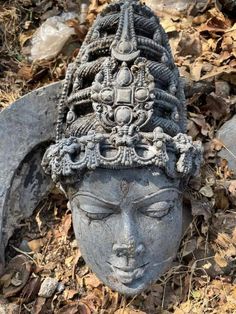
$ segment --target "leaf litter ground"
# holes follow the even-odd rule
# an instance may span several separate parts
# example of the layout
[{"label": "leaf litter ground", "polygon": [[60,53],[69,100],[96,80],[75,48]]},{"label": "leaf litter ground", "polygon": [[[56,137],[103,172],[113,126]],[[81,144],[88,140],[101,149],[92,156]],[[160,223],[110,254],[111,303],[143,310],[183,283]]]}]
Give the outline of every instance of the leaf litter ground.
[{"label": "leaf litter ground", "polygon": [[[175,314],[196,313],[236,313],[236,182],[233,171],[228,166],[227,160],[221,159],[216,154],[225,146],[215,136],[221,126],[235,114],[236,95],[236,22],[223,13],[217,1],[192,1],[182,14],[175,10],[158,11],[162,24],[169,36],[176,63],[185,79],[188,110],[188,132],[195,139],[201,140],[204,146],[204,163],[200,176],[190,181],[190,188],[185,196],[186,208],[192,208],[193,219],[185,233],[176,259],[172,268],[156,283],[147,291],[133,298],[126,298],[104,286],[87,267],[77,246],[72,228],[71,213],[67,208],[65,198],[56,190],[36,210],[33,216],[21,222],[10,241],[6,251],[7,259],[6,269],[0,278],[0,309],[5,313],[62,313],[66,314],[79,313],[114,313],[118,314],[151,313]],[[0,36],[1,48],[0,83],[0,111],[21,96],[38,87],[63,79],[67,66],[75,57],[83,40],[88,25],[81,25],[77,19],[69,21],[69,25],[75,29],[75,34],[55,59],[31,63],[28,58],[30,51],[30,39],[37,28],[48,18],[62,12],[79,9],[79,1],[9,0],[0,5]],[[38,296],[43,280],[48,277],[56,278],[59,284],[51,297]],[[94,0],[90,5],[87,24],[91,24],[93,20],[106,4],[105,0]]]}]

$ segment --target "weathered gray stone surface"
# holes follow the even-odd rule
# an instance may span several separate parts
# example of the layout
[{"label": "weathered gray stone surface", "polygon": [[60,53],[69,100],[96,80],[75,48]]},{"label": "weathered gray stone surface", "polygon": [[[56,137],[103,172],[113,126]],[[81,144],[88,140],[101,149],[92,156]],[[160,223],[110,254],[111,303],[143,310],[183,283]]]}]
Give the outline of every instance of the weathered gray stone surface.
[{"label": "weathered gray stone surface", "polygon": [[40,290],[38,294],[40,297],[49,298],[53,295],[56,290],[58,286],[58,280],[55,278],[47,277],[42,283]]},{"label": "weathered gray stone surface", "polygon": [[44,156],[42,163],[45,170],[66,192],[72,210],[74,231],[84,258],[93,271],[104,283],[122,294],[133,295],[140,293],[167,270],[176,255],[182,234],[183,188],[187,185],[189,178],[197,173],[200,166],[202,151],[200,143],[192,141],[186,134],[186,125],[187,119],[183,86],[168,43],[168,39],[155,14],[138,0],[118,1],[109,5],[94,23],[82,45],[77,59],[67,70],[62,96],[58,110],[57,143],[49,147]]},{"label": "weathered gray stone surface", "polygon": [[52,143],[55,137],[55,124],[57,117],[57,112],[56,108],[60,94],[61,81],[39,89],[21,98],[6,109],[0,113],[0,265],[4,263],[4,249],[13,231],[22,219],[30,216],[35,208],[53,186],[51,179],[46,176],[41,167],[41,159],[48,144]]},{"label": "weathered gray stone surface", "polygon": [[218,132],[216,137],[224,144],[226,148],[222,149],[219,153],[219,157],[226,159],[228,162],[229,168],[232,169],[236,174],[236,114],[233,118],[225,123]]}]

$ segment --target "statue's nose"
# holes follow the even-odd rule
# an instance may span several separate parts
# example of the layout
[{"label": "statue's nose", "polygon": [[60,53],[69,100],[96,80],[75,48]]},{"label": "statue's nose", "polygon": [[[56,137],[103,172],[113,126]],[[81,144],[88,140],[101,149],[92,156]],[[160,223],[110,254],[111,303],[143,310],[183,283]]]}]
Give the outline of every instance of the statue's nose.
[{"label": "statue's nose", "polygon": [[130,241],[129,243],[125,244],[114,244],[113,247],[113,251],[117,257],[125,257],[134,258],[143,253],[145,249],[143,244],[141,243],[137,245],[136,245],[134,241]]}]

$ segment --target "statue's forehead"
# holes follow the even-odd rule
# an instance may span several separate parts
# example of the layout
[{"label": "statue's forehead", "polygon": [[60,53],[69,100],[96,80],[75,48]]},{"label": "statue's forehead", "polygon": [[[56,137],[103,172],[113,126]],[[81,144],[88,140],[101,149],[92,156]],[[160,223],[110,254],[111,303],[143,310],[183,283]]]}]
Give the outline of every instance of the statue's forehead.
[{"label": "statue's forehead", "polygon": [[149,169],[135,169],[119,170],[97,169],[97,170],[86,174],[77,190],[74,194],[78,195],[78,196],[87,192],[92,196],[96,196],[111,202],[116,202],[125,198],[135,200],[159,192],[163,192],[163,198],[168,197],[169,189],[178,190],[178,182],[169,178],[163,173],[159,171],[152,171]]}]

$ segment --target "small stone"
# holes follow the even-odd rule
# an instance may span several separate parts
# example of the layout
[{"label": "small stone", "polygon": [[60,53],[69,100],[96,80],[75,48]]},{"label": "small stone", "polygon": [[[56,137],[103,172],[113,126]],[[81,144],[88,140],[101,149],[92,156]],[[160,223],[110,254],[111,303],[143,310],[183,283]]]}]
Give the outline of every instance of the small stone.
[{"label": "small stone", "polygon": [[56,290],[58,286],[58,280],[54,278],[48,277],[42,282],[42,284],[40,290],[38,294],[40,297],[49,298],[53,295]]},{"label": "small stone", "polygon": [[58,293],[61,293],[65,290],[65,286],[63,282],[59,282],[56,290],[57,290]]},{"label": "small stone", "polygon": [[215,87],[216,91],[215,92],[217,96],[225,97],[226,98],[230,96],[230,87],[229,83],[225,81],[220,80],[215,82]]}]

